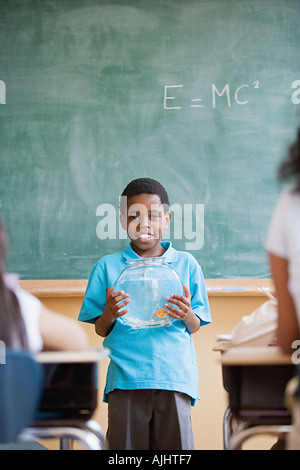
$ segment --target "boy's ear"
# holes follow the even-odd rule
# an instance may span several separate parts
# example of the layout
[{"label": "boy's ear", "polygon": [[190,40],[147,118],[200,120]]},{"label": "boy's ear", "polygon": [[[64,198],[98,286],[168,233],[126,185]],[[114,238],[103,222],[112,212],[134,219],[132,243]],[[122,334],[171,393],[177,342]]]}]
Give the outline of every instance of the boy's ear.
[{"label": "boy's ear", "polygon": [[127,231],[127,219],[126,215],[121,213],[120,216],[120,220],[122,228],[126,231]]},{"label": "boy's ear", "polygon": [[167,227],[170,225],[171,219],[171,212],[168,211],[164,216],[164,224],[163,229],[169,228]]}]

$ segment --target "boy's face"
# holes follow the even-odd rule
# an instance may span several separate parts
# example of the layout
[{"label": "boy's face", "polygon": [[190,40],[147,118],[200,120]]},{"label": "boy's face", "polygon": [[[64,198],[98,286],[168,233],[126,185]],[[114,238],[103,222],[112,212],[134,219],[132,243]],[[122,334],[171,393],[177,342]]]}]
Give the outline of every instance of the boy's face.
[{"label": "boy's face", "polygon": [[170,212],[165,212],[163,204],[162,204],[159,196],[154,194],[141,194],[141,195],[129,197],[127,203],[127,215],[121,215],[121,222],[123,227],[127,232],[132,244],[134,251],[140,256],[146,257],[157,256],[161,256],[164,250],[161,245],[161,240],[164,229],[168,227],[171,217]]}]

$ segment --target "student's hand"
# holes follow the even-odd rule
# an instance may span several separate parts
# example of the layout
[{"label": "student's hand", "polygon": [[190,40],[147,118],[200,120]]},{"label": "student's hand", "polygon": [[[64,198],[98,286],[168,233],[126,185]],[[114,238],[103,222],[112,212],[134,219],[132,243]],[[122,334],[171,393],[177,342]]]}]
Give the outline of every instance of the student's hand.
[{"label": "student's hand", "polygon": [[123,291],[118,291],[114,292],[114,287],[111,287],[107,289],[106,294],[106,310],[107,308],[113,318],[117,318],[124,315],[129,312],[129,309],[125,309],[121,311],[120,310],[124,307],[129,303],[130,303],[129,294],[128,294]]},{"label": "student's hand", "polygon": [[165,299],[173,305],[165,303],[165,307],[169,316],[175,319],[182,320],[190,334],[196,332],[200,327],[200,321],[199,316],[195,315],[191,307],[191,295],[187,286],[183,286],[184,290],[184,296],[175,294]]},{"label": "student's hand", "polygon": [[110,332],[113,326],[115,319],[119,317],[128,313],[129,309],[125,309],[120,312],[120,310],[124,307],[130,302],[129,295],[122,291],[118,291],[114,292],[114,287],[109,287],[106,292],[106,304],[102,314],[96,319],[95,324],[95,330],[98,335],[102,337],[106,337]]},{"label": "student's hand", "polygon": [[[187,286],[183,286],[185,295],[184,296],[175,294],[173,294],[165,300],[174,305],[167,304],[166,302],[165,307],[168,311],[169,316],[175,319],[184,320],[192,313],[193,314],[191,307],[191,295]],[[178,306],[176,307],[172,305]]]}]

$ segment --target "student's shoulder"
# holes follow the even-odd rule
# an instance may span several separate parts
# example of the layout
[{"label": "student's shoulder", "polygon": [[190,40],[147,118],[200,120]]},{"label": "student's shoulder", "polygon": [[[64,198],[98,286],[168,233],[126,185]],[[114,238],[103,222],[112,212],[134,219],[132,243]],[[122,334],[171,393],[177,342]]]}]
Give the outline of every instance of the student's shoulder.
[{"label": "student's shoulder", "polygon": [[295,201],[299,202],[300,198],[300,194],[299,189],[295,184],[290,184],[283,190],[282,191],[279,197],[279,203],[281,203],[281,205],[286,205],[290,204],[291,201]]},{"label": "student's shoulder", "polygon": [[117,263],[122,261],[123,257],[123,251],[119,251],[121,252],[118,252],[107,254],[103,256],[94,264],[93,269],[94,271],[106,269],[113,263]]},{"label": "student's shoulder", "polygon": [[188,265],[196,269],[201,269],[201,267],[200,265],[194,256],[194,255],[189,252],[176,250],[177,252],[177,257],[181,262],[185,262]]},{"label": "student's shoulder", "polygon": [[[288,221],[294,218],[295,214],[299,214],[300,202],[300,192],[296,185],[291,184],[282,191],[279,197],[274,210],[274,215],[276,221],[278,219]],[[283,226],[288,227],[284,222]]]},{"label": "student's shoulder", "polygon": [[173,248],[176,253],[177,253],[177,257],[183,259],[193,260],[197,262],[196,259],[193,254],[189,252],[184,250],[180,250]]}]

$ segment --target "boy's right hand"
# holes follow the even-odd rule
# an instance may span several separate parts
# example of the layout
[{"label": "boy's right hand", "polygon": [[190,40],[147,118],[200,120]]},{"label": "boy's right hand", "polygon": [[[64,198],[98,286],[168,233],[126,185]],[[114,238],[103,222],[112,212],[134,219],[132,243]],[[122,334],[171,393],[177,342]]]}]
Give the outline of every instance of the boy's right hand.
[{"label": "boy's right hand", "polygon": [[125,309],[121,311],[120,310],[124,307],[130,303],[129,294],[128,294],[123,291],[118,291],[114,292],[114,287],[111,287],[107,289],[106,294],[106,307],[109,311],[113,318],[117,318],[124,315],[129,312],[129,309]]}]

